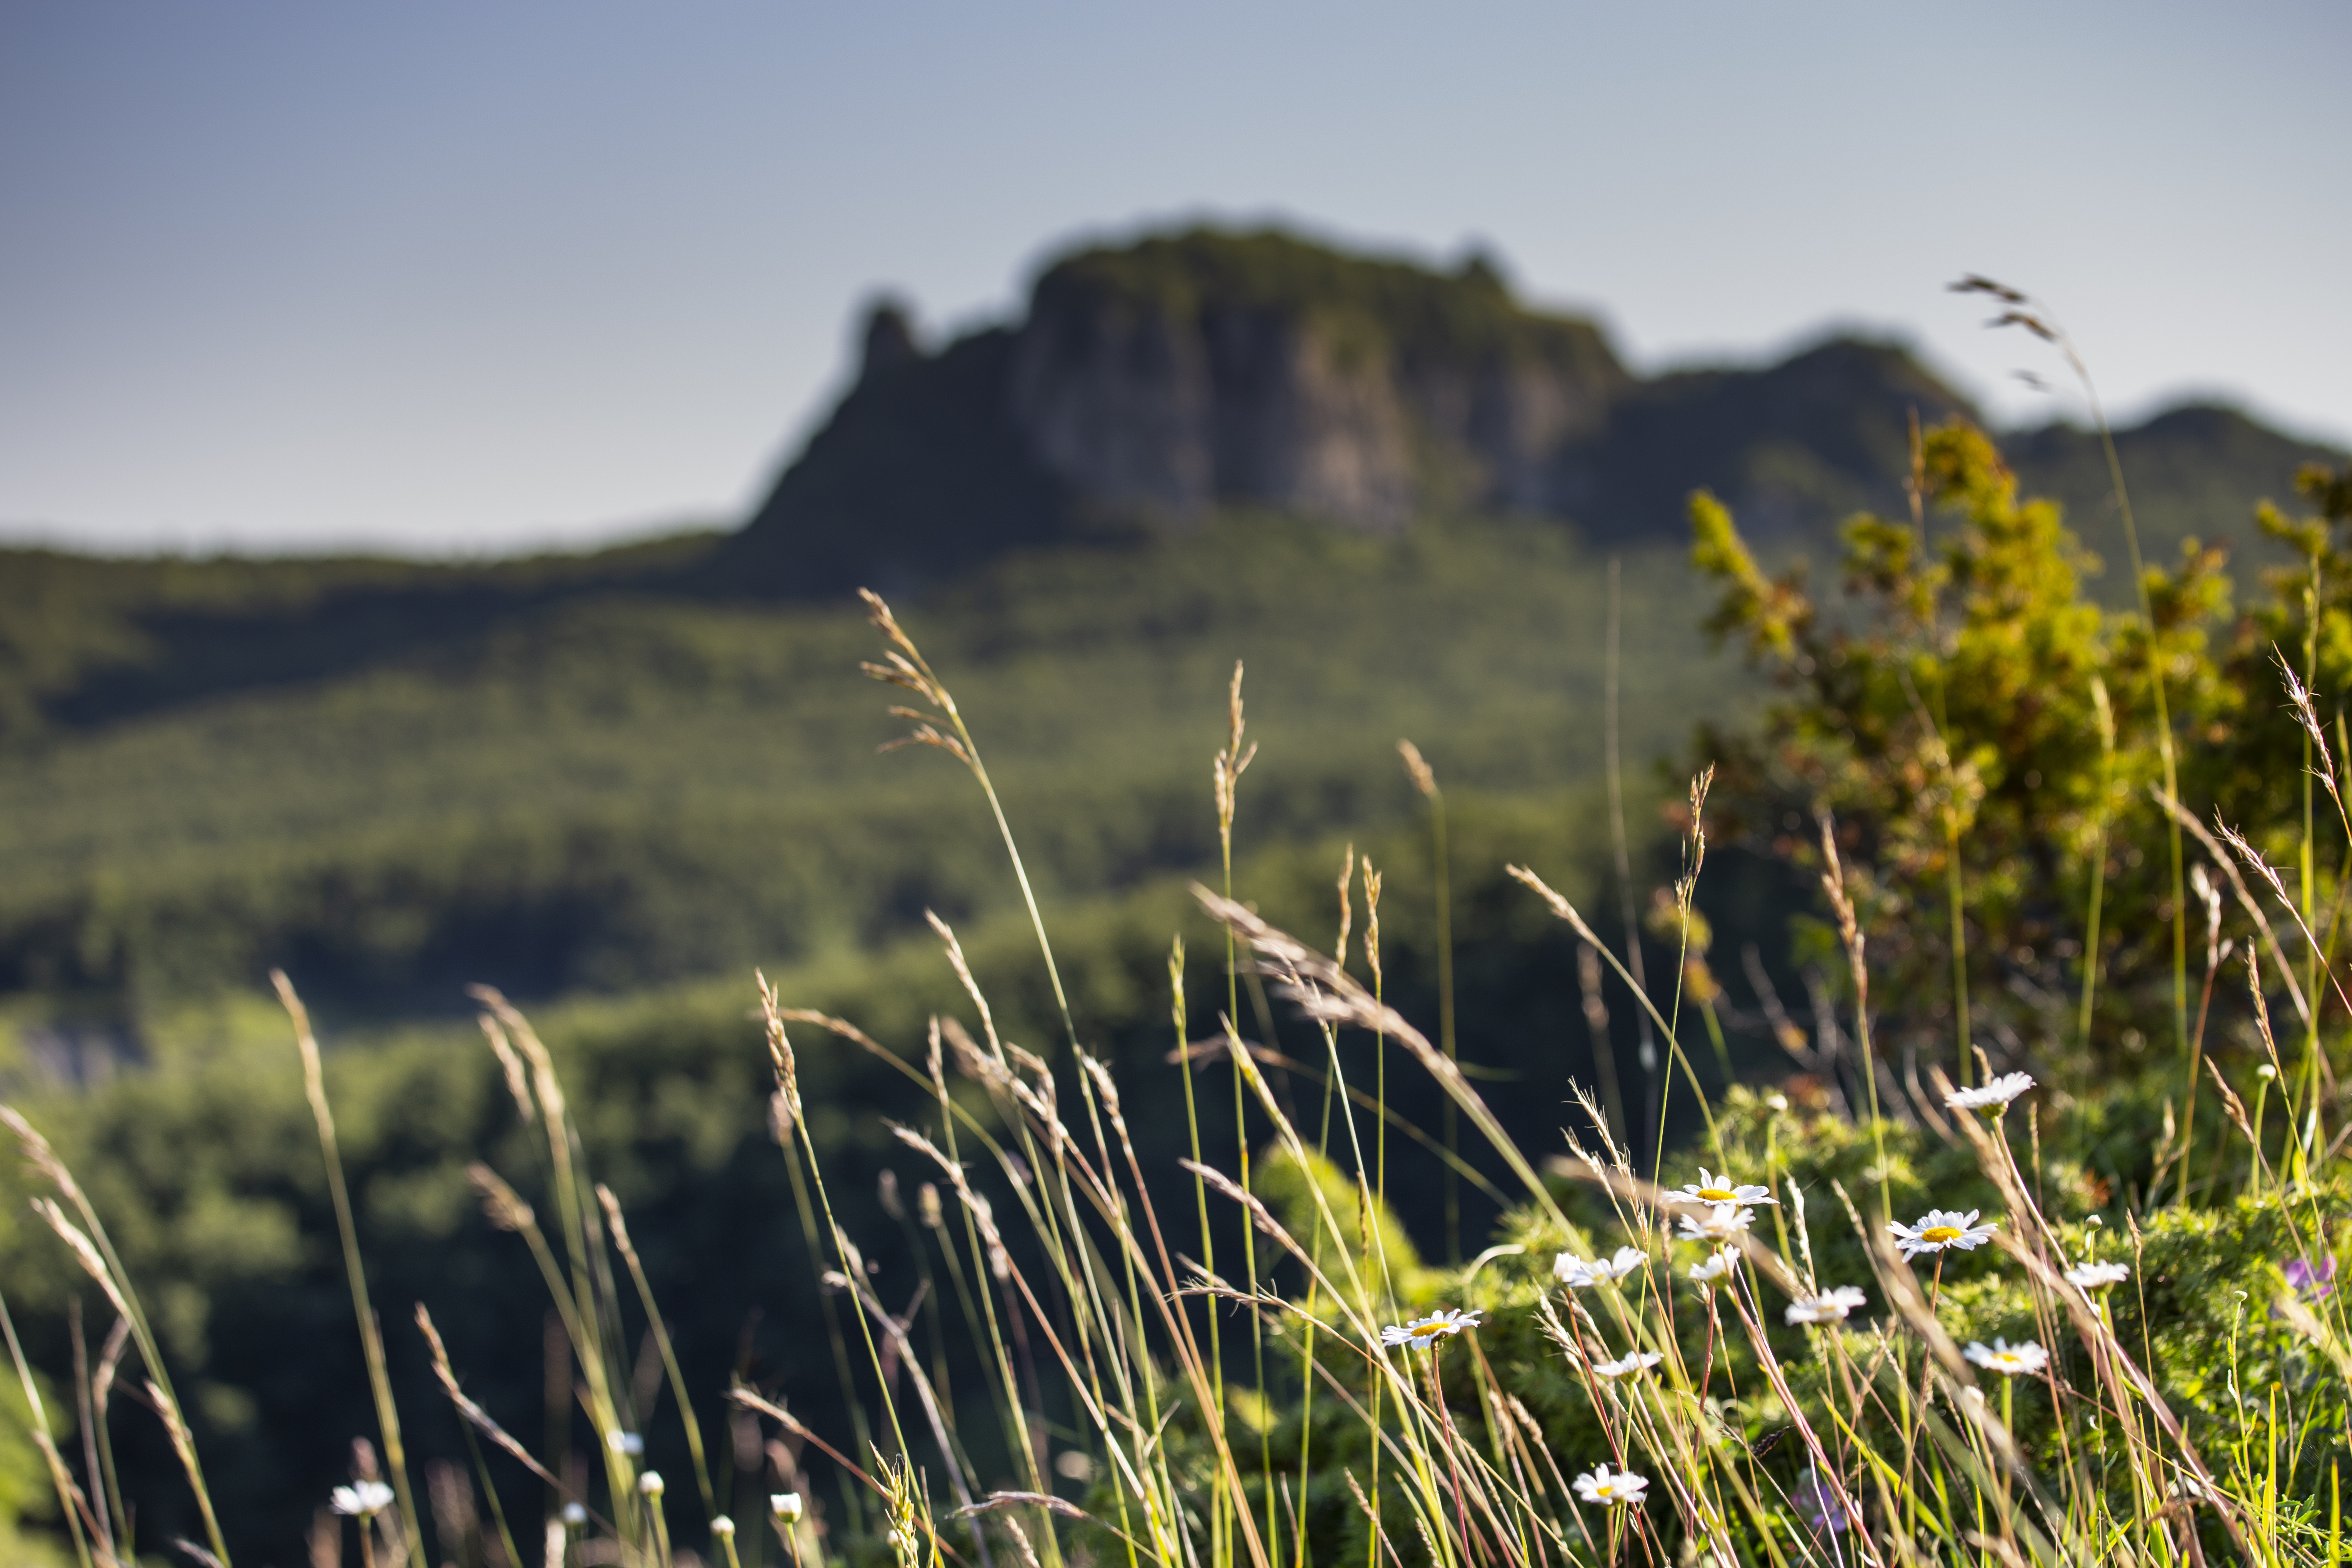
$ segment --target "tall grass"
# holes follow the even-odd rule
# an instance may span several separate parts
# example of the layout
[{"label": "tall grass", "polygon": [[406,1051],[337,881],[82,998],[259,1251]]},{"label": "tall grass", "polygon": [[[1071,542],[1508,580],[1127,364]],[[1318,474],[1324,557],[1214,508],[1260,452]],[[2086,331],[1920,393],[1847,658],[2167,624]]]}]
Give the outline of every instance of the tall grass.
[{"label": "tall grass", "polygon": [[[1385,999],[1372,868],[1360,965],[1350,961],[1352,853],[1331,953],[1266,922],[1229,883],[1236,784],[1246,763],[1237,668],[1215,783],[1229,885],[1195,893],[1232,953],[1225,1010],[1205,1039],[1191,1038],[1180,942],[1169,960],[1181,1083],[1122,1081],[1072,1016],[1008,820],[950,690],[884,603],[868,600],[889,649],[872,671],[920,697],[912,740],[954,755],[985,793],[1028,910],[1067,1040],[1050,1058],[1005,1037],[950,926],[933,922],[975,1023],[942,1016],[903,1049],[758,989],[776,1087],[772,1121],[814,1261],[855,1331],[827,1320],[841,1380],[865,1411],[850,1433],[819,1431],[766,1392],[730,1387],[730,1417],[772,1427],[771,1506],[747,1509],[710,1477],[702,1422],[618,1200],[595,1178],[550,1050],[504,996],[480,990],[482,1029],[530,1142],[527,1171],[473,1170],[484,1213],[534,1258],[561,1328],[592,1466],[529,1445],[471,1398],[422,1307],[416,1324],[468,1446],[469,1473],[436,1471],[437,1555],[471,1563],[741,1563],[760,1531],[793,1563],[1211,1564],[1763,1564],[2340,1563],[2346,1554],[2333,1459],[2323,1500],[2299,1479],[2345,1446],[2341,1391],[2242,1385],[2231,1328],[2231,1420],[2194,1430],[2160,1385],[2143,1310],[2138,1345],[2119,1328],[2118,1298],[2147,1291],[2153,1189],[2114,1237],[2052,1209],[2040,1142],[2070,1110],[2020,1074],[1897,1083],[1871,1047],[1870,958],[1826,817],[1824,890],[1851,973],[1856,1100],[1868,1106],[1862,1181],[1822,1173],[1780,1142],[1834,1135],[1741,1090],[1708,1096],[1683,1044],[1680,993],[1654,998],[1636,966],[1533,869],[1511,872],[1612,970],[1668,1055],[1657,1110],[1678,1075],[1705,1110],[1706,1146],[1669,1173],[1656,1122],[1646,1163],[1582,1085],[1558,1083],[1589,1131],[1544,1154],[1518,1146],[1456,1057]],[[2344,1219],[2343,1143],[2315,1021],[2302,1071],[2277,1056],[2253,943],[2247,1009],[2269,1051],[2252,1109],[2199,1049],[2224,963],[2217,892],[2191,1060],[2205,1061],[2227,1121],[2200,1147],[2194,1109],[2158,1157],[2179,1205],[2201,1164],[2208,1208],[2252,1203],[2288,1241],[2286,1288],[2248,1308],[2291,1330],[2336,1380],[2352,1378],[2352,1338],[2327,1237]],[[866,1051],[924,1090],[929,1113],[889,1132],[920,1166],[924,1278],[947,1278],[1002,1433],[966,1430],[940,1369],[949,1312],[892,1314],[871,1287],[863,1245],[838,1220],[799,1089],[803,1052]],[[182,1551],[226,1565],[229,1554],[165,1361],[94,1209],[39,1132],[10,1110],[5,1120],[57,1196],[37,1205],[121,1320],[99,1368],[76,1367],[76,1405],[97,1413],[78,1476],[3,1317],[74,1552],[87,1565],[132,1562],[131,1520],[110,1488],[106,1397],[127,1341],[198,1503],[208,1538]],[[363,1446],[314,1560],[352,1533],[366,1563],[428,1561],[315,1045],[292,988],[282,987],[310,1089],[392,1482]],[[1424,1265],[1387,1209],[1385,1135],[1398,1106],[1434,1103],[1516,1189],[1496,1242],[1465,1264]],[[2317,951],[2310,910],[2238,835],[2197,830],[2254,917],[2266,892]],[[1320,1045],[1315,1073],[1238,1030],[1240,981],[1265,982]],[[1138,1152],[1130,1097],[1188,1121],[1190,1212],[1161,1207],[1181,1186]],[[1962,1157],[1990,1214],[1930,1192],[1922,1215],[1895,1206],[1919,1181],[1894,1144]],[[1220,1058],[1231,1076],[1240,1164],[1207,1163],[1194,1068]],[[2287,686],[2351,852],[2334,752],[2292,669]],[[695,1485],[673,1487],[642,1462],[656,1421],[682,1426]],[[1700,779],[1674,901],[1687,939],[1706,853]],[[545,1490],[539,1513],[501,1495],[489,1453],[525,1468]],[[1270,1071],[1322,1085],[1314,1116],[1293,1110]],[[1375,1085],[1350,1081],[1351,1035],[1373,1037]],[[1996,1295],[2021,1338],[1974,1339]],[[1219,1271],[1215,1237],[1243,1237],[1241,1279]],[[2287,1113],[2283,1135],[2264,1125],[2273,1088]],[[2296,1000],[2315,1020],[2323,968]]]}]

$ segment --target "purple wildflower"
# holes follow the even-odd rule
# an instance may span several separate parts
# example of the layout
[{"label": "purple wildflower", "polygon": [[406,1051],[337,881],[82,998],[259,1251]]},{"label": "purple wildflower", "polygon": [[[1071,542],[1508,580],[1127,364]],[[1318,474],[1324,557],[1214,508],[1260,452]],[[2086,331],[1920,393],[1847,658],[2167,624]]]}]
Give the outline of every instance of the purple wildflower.
[{"label": "purple wildflower", "polygon": [[1814,1468],[1810,1466],[1799,1476],[1792,1497],[1810,1528],[1818,1532],[1825,1529],[1833,1535],[1850,1529],[1854,1522],[1848,1505],[1836,1490],[1824,1482]]},{"label": "purple wildflower", "polygon": [[2333,1255],[2323,1256],[2316,1268],[2300,1257],[2291,1259],[2283,1266],[2284,1281],[2303,1300],[2315,1300],[2331,1294],[2337,1266]]}]

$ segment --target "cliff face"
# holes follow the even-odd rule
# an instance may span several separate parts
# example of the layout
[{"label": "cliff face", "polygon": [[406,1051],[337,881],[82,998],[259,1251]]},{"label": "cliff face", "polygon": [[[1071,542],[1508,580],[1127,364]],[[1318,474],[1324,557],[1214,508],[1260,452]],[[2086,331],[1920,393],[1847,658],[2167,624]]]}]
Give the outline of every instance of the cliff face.
[{"label": "cliff face", "polygon": [[1434,503],[1549,510],[1549,458],[1566,437],[1590,429],[1628,378],[1591,325],[1525,313],[1483,266],[1449,277],[1390,263],[1350,260],[1279,236],[1192,236],[1071,258],[1044,276],[1013,350],[1008,396],[1013,423],[1032,455],[1076,490],[1101,504],[1189,519],[1216,505],[1262,506],[1375,530],[1400,528],[1417,509]]},{"label": "cliff face", "polygon": [[1414,497],[1406,416],[1384,367],[1346,363],[1305,323],[1267,310],[1220,310],[1186,317],[1086,300],[1034,313],[1015,344],[1009,391],[1013,422],[1032,453],[1064,481],[1102,505],[1192,518],[1220,502],[1261,504],[1378,528],[1398,526],[1410,515]]},{"label": "cliff face", "polygon": [[[861,378],[746,528],[711,557],[710,582],[727,592],[833,594],[862,583],[902,590],[1017,548],[1193,522],[1215,509],[1268,509],[1378,531],[1433,510],[1508,511],[1569,519],[1600,541],[1680,540],[1689,490],[1713,488],[1757,536],[1816,539],[1855,509],[1901,510],[1910,417],[1929,423],[1973,411],[1898,346],[1843,338],[1767,367],[1633,377],[1592,322],[1528,310],[1480,260],[1451,272],[1343,254],[1283,235],[1196,231],[1068,255],[1040,276],[1021,323],[982,331],[927,353],[896,306],[877,306],[866,322]],[[2242,497],[2284,489],[2293,471],[2285,442],[2214,414],[2205,447],[2164,435],[2195,472]],[[2060,495],[2096,501],[2064,434],[2020,439],[2021,474],[2032,484],[2043,457]]]}]

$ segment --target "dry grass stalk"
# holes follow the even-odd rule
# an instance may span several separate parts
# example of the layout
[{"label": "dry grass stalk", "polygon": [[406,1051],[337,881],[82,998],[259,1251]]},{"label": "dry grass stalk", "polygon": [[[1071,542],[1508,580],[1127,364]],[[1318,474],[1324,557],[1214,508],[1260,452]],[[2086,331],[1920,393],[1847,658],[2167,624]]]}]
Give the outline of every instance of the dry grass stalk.
[{"label": "dry grass stalk", "polygon": [[442,1340],[425,1305],[420,1301],[415,1309],[415,1320],[426,1342],[436,1380],[457,1414],[541,1481],[569,1500],[585,1505],[585,1499],[542,1464],[521,1444],[463,1392]]},{"label": "dry grass stalk", "polygon": [[423,1531],[414,1499],[396,1404],[393,1396],[379,1323],[372,1306],[331,1111],[325,1089],[320,1049],[306,1009],[283,969],[269,971],[271,984],[292,1025],[302,1064],[306,1096],[319,1139],[378,1423],[403,1525],[403,1534],[411,1568],[425,1568]]},{"label": "dry grass stalk", "polygon": [[[2307,1023],[2312,1012],[2271,925],[2237,869],[2235,854],[2227,852],[2198,819],[2168,793],[2151,787],[2150,795],[2173,821],[2196,837],[2230,882],[2239,905],[2254,923],[2301,1019]],[[2252,860],[2263,867],[2284,902],[2284,890],[2258,855]]]}]

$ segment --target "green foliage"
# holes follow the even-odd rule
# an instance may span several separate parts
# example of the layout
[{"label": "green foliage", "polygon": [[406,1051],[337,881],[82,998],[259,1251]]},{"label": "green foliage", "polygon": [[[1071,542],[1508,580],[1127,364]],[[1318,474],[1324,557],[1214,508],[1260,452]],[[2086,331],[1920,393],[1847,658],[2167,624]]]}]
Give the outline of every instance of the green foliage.
[{"label": "green foliage", "polygon": [[[1724,585],[1714,625],[1772,663],[1787,694],[1754,736],[1711,736],[1725,821],[1803,858],[1816,811],[1833,814],[1883,995],[1898,998],[1881,1026],[1926,1059],[1951,1061],[1957,1028],[1954,936],[1963,944],[1970,1038],[2008,1059],[2063,1063],[2078,1042],[2109,1061],[2159,1039],[2184,1045],[2188,1016],[2174,1016],[2173,877],[2163,846],[2168,820],[2151,795],[2166,775],[2161,740],[2173,738],[2184,805],[2244,829],[2265,852],[2287,864],[2305,831],[2294,801],[2302,737],[2293,712],[2260,694],[2277,686],[2271,647],[2301,640],[2297,583],[2280,576],[2271,601],[2235,616],[2219,552],[2188,541],[2179,567],[2147,574],[2154,634],[2137,615],[2103,611],[2087,595],[2084,574],[2095,568],[2050,502],[2018,500],[2015,479],[1980,434],[1958,425],[1933,432],[1921,449],[1922,513],[1913,523],[1861,516],[1847,527],[1846,605],[1820,611],[1794,575],[1767,582],[1711,500],[1694,500],[1695,562]],[[2095,892],[2105,908],[2095,963],[2102,1026],[2077,1042],[2084,931]],[[2331,910],[2337,879],[2326,865],[2313,869],[2317,910]],[[2319,679],[2339,690],[2352,666],[2321,658]],[[2161,708],[2147,672],[2163,672]]]}]

